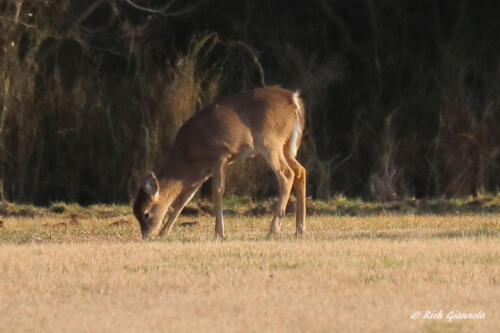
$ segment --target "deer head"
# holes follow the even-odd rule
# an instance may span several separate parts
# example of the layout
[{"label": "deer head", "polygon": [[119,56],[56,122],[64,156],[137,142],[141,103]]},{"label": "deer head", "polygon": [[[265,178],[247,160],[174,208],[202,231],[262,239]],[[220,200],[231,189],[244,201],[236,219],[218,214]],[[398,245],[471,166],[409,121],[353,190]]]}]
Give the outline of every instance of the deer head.
[{"label": "deer head", "polygon": [[141,231],[143,238],[148,238],[161,223],[163,216],[159,217],[157,205],[160,191],[160,185],[157,178],[153,172],[151,172],[140,182],[133,206],[133,212],[140,224]]}]

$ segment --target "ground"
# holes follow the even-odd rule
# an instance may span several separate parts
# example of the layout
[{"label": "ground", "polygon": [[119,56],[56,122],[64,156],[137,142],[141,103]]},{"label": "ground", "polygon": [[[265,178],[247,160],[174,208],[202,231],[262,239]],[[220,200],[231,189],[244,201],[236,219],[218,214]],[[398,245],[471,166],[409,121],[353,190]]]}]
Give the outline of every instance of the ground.
[{"label": "ground", "polygon": [[[224,241],[213,241],[214,222],[210,216],[183,217],[169,236],[146,241],[141,240],[138,226],[126,207],[94,209],[85,213],[66,207],[58,212],[27,217],[19,215],[1,217],[0,238],[0,332],[94,332],[179,331],[246,332],[250,331],[297,332],[337,331],[350,332],[494,332],[498,327],[500,299],[500,245],[500,213],[399,214],[383,212],[369,215],[353,216],[314,215],[308,217],[308,234],[299,240],[293,237],[294,220],[290,215],[285,218],[281,235],[270,241],[265,236],[271,217],[229,216],[224,220],[228,234]],[[476,319],[453,319],[458,314],[470,314]]]}]

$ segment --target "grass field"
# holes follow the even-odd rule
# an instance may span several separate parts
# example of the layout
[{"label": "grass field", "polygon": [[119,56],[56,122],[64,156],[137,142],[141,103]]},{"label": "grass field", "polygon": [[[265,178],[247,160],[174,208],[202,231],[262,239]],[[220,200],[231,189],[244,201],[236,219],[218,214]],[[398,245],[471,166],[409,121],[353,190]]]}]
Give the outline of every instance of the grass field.
[{"label": "grass field", "polygon": [[[212,240],[214,223],[210,217],[182,217],[180,222],[198,222],[192,226],[183,227],[178,223],[170,236],[141,242],[138,226],[125,207],[108,214],[59,214],[29,217],[3,217],[0,229],[0,332],[82,332],[189,331],[255,332],[259,331],[324,332],[332,331],[351,332],[492,332],[498,329],[500,301],[500,214],[458,214],[436,215],[392,214],[383,213],[369,216],[309,216],[307,235],[301,239],[293,238],[294,220],[286,216],[281,235],[272,241],[264,238],[271,218],[230,216],[225,219],[227,238],[222,242]],[[451,311],[466,314],[475,314],[478,319],[446,319]],[[425,319],[427,311],[442,312],[442,319]]]}]

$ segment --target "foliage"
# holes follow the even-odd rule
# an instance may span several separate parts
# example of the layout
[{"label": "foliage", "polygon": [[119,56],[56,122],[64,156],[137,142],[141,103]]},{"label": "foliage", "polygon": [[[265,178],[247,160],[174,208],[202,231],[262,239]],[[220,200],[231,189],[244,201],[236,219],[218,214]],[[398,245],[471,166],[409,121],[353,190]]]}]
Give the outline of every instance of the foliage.
[{"label": "foliage", "polygon": [[[36,204],[65,201],[87,204],[102,202],[128,202],[135,180],[146,171],[159,168],[178,128],[187,118],[219,95],[225,95],[264,85],[278,85],[303,92],[307,113],[307,126],[299,157],[308,170],[308,191],[313,197],[327,200],[337,194],[382,200],[401,200],[408,197],[459,197],[497,191],[500,183],[500,119],[498,90],[500,86],[500,43],[495,28],[500,9],[500,4],[461,0],[455,2],[430,0],[416,2],[357,0],[273,1],[264,0],[236,2],[217,0],[175,2],[161,12],[144,11],[126,1],[98,0],[90,2],[62,0],[0,0],[0,127],[0,198]],[[262,161],[238,163],[230,176],[227,192],[262,199],[275,194],[274,177]],[[141,7],[165,8],[165,0],[136,0]]]}]

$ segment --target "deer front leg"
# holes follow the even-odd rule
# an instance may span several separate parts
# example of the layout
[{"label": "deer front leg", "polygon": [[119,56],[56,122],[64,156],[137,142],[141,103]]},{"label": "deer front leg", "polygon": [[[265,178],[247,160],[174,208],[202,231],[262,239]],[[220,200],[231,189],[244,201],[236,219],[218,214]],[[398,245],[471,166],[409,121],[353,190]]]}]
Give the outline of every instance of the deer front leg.
[{"label": "deer front leg", "polygon": [[166,232],[167,235],[171,230],[176,220],[182,211],[185,206],[192,198],[198,190],[200,188],[201,184],[183,190],[179,195],[175,202],[174,202],[172,206],[174,210],[170,215],[166,223],[159,232],[159,236],[163,236]]},{"label": "deer front leg", "polygon": [[225,188],[225,167],[227,163],[227,159],[225,157],[218,161],[218,162],[214,168],[213,174],[212,187],[212,197],[214,209],[214,214],[216,219],[215,228],[215,238],[223,238],[224,236],[223,209],[222,204],[222,199]]}]

